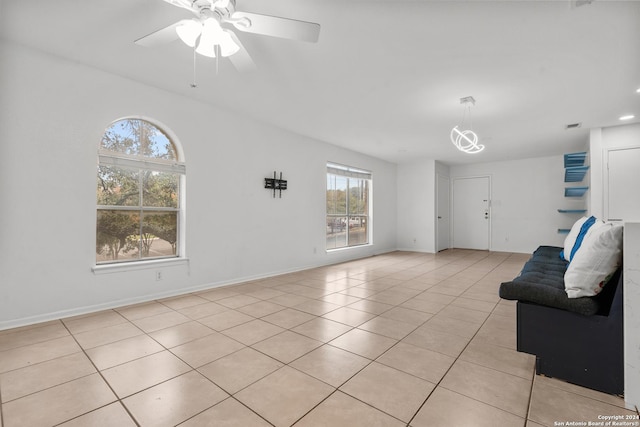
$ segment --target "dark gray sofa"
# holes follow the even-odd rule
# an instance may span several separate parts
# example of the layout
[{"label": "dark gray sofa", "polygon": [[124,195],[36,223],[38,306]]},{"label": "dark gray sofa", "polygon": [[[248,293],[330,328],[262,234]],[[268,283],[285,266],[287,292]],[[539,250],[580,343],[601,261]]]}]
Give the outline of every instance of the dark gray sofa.
[{"label": "dark gray sofa", "polygon": [[620,268],[609,281],[601,293],[594,297],[568,298],[564,288],[564,273],[569,263],[560,258],[561,247],[540,246],[524,266],[519,276],[509,282],[502,283],[499,292],[501,298],[517,301],[517,350],[536,355],[536,373],[565,380],[572,383],[607,393],[622,395],[624,387],[623,354],[623,321],[622,276]]}]

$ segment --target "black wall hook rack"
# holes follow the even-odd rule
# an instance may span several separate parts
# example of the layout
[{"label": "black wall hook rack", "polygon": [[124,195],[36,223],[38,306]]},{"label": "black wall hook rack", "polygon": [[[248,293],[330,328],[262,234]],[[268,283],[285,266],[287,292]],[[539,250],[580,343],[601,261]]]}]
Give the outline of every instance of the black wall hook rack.
[{"label": "black wall hook rack", "polygon": [[280,172],[279,180],[276,176],[276,171],[274,171],[273,178],[265,178],[265,187],[263,188],[269,189],[273,189],[273,197],[276,198],[276,191],[279,191],[279,197],[282,198],[282,190],[287,190],[287,180],[282,180],[282,172]]}]

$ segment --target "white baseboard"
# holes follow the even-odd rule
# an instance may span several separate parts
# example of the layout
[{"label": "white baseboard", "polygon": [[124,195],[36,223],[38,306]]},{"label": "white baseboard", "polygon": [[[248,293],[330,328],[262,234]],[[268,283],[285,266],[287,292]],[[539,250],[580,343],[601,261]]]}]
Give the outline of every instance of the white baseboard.
[{"label": "white baseboard", "polygon": [[182,288],[170,291],[144,295],[131,298],[110,301],[104,303],[80,307],[9,320],[4,321],[0,321],[0,331],[20,327],[87,314],[94,313],[99,311],[113,309],[135,304],[150,302],[155,300],[167,298],[220,287],[238,284],[316,268],[327,266],[391,252],[395,251],[393,249],[386,251],[382,251],[378,253],[355,256],[351,258],[330,261],[325,263],[272,272],[222,281],[203,284],[186,288]]}]

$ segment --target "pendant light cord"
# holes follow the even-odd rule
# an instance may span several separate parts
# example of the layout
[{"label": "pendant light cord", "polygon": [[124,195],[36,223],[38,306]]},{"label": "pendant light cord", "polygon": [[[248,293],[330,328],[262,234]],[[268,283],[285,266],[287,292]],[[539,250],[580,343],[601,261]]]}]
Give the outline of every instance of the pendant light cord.
[{"label": "pendant light cord", "polygon": [[216,44],[215,46],[214,44],[214,50],[216,54],[216,76],[218,75],[219,65],[220,50],[220,46]]},{"label": "pendant light cord", "polygon": [[461,129],[465,129],[465,120],[468,114],[469,127],[467,127],[471,130],[473,130],[471,115],[471,105],[467,102],[463,111],[462,118],[460,125]]},{"label": "pendant light cord", "polygon": [[195,88],[197,87],[196,78],[196,58],[197,60],[196,49],[194,45],[193,54],[193,77],[192,82],[190,85],[191,88]]}]

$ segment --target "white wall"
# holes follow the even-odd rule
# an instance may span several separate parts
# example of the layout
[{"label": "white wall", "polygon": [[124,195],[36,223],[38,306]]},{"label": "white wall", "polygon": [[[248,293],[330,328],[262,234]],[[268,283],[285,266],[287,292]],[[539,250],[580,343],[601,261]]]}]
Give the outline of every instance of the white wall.
[{"label": "white wall", "polygon": [[397,194],[397,248],[401,250],[435,253],[435,181],[436,161],[429,159],[409,163],[399,164],[397,170],[397,181],[398,185]]},{"label": "white wall", "polygon": [[431,253],[435,253],[437,249],[436,233],[437,221],[437,211],[436,174],[449,177],[449,166],[431,159],[421,159],[411,162],[399,164],[397,168],[397,180],[398,184],[397,197],[397,250],[402,250]]},{"label": "white wall", "polygon": [[558,213],[557,209],[567,207],[569,203],[576,203],[564,199],[564,173],[563,156],[546,157],[476,164],[450,166],[451,181],[457,178],[489,175],[491,179],[491,227],[490,250],[529,253],[541,245],[563,246],[564,235],[558,234],[557,229],[569,227],[578,217]]},{"label": "white wall", "polygon": [[449,177],[450,173],[450,167],[436,160],[435,165],[435,170],[436,174],[439,174],[446,177]]},{"label": "white wall", "polygon": [[[362,257],[396,249],[396,165],[243,118],[171,93],[3,41],[0,46],[0,248],[0,329],[201,288]],[[186,204],[187,227],[186,236],[188,263],[163,268],[163,281],[155,281],[155,269],[99,274],[91,272],[95,261],[95,190],[97,145],[105,128],[114,120],[131,115],[147,117],[164,124],[180,139],[187,163]],[[327,160],[373,171],[373,246],[325,253],[325,188]],[[282,172],[289,185],[280,200],[263,188],[263,180],[275,171]]]},{"label": "white wall", "polygon": [[591,214],[599,218],[604,218],[605,214],[605,190],[607,150],[617,148],[640,147],[640,123],[634,124],[592,129],[590,133],[590,137],[589,148],[591,180],[590,187],[590,210]]},{"label": "white wall", "polygon": [[491,177],[492,194],[490,250],[529,253],[540,245],[563,245],[564,235],[558,234],[557,228],[569,228],[578,216],[558,213],[556,209],[586,207],[586,200],[569,200],[564,197],[564,168],[562,155],[541,158],[452,166],[447,166],[430,159],[424,159],[398,165],[397,246],[399,250],[408,250],[432,253],[436,251],[436,207],[435,174],[439,173],[450,178],[452,183],[455,178],[487,175]]},{"label": "white wall", "polygon": [[640,317],[638,308],[640,299],[640,223],[625,223],[624,236],[623,260],[624,310],[624,328],[625,332],[624,355],[624,374],[625,382],[624,395],[627,408],[637,411],[640,407],[640,336],[637,332],[640,328]]},{"label": "white wall", "polygon": [[[640,235],[640,225],[636,223],[631,224],[625,223],[624,268],[624,302],[625,334],[625,401],[628,409],[637,409],[640,405],[640,370],[637,363],[640,359],[640,349],[638,336],[635,332],[640,325],[640,317],[638,307],[640,307],[640,298],[638,266],[640,262],[638,239]],[[607,150],[617,148],[636,147],[640,146],[640,124],[632,124],[605,128],[593,129],[590,133],[590,141],[589,154],[591,162],[591,191],[590,210],[591,214],[601,218],[605,218],[606,184],[606,164]],[[637,183],[629,183],[629,190],[636,190],[629,195],[637,195]]]}]

